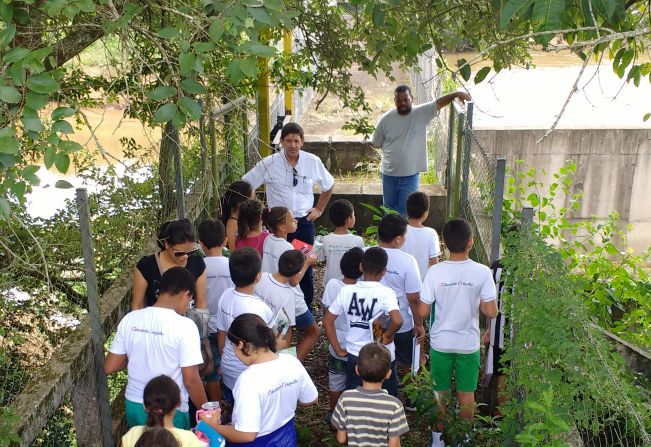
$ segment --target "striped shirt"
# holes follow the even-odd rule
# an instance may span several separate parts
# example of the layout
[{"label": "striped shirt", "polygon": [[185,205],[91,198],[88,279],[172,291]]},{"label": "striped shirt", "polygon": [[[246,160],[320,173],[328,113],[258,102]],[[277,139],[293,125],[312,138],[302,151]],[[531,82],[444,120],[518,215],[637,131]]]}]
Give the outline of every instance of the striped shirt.
[{"label": "striped shirt", "polygon": [[348,446],[355,447],[375,447],[388,446],[389,438],[398,437],[406,433],[409,429],[402,403],[396,398],[389,395],[384,389],[376,390],[364,390],[361,386],[356,389],[344,391],[338,401],[332,417],[332,424],[336,429],[347,433]]}]

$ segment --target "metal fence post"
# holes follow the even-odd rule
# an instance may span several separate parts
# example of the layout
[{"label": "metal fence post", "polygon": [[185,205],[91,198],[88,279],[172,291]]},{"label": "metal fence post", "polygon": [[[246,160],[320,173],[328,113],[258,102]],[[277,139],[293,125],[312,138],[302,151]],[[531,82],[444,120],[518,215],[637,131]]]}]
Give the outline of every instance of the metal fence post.
[{"label": "metal fence post", "polygon": [[454,182],[452,186],[452,208],[450,216],[454,218],[460,216],[461,183],[463,155],[463,144],[464,140],[463,135],[464,129],[465,117],[463,114],[459,114],[458,118],[457,137],[457,142],[455,165]]},{"label": "metal fence post", "polygon": [[460,202],[462,208],[463,204],[468,202],[468,192],[470,181],[470,168],[472,153],[472,135],[473,115],[474,105],[471,101],[466,104],[466,115],[464,139],[465,139],[464,146],[463,174],[462,181],[462,186]]},{"label": "metal fence post", "polygon": [[174,159],[175,181],[176,186],[177,208],[177,218],[181,219],[185,218],[184,188],[183,185],[183,177],[181,161],[180,142],[179,131],[172,125],[172,130],[168,137],[171,141]]},{"label": "metal fence post", "polygon": [[505,184],[505,176],[506,158],[502,156],[498,156],[496,160],[495,184],[494,190],[492,216],[490,264],[492,264],[499,259],[501,240],[501,229],[503,208],[503,200]]},{"label": "metal fence post", "polygon": [[521,214],[521,223],[523,228],[525,227],[529,227],[533,222],[533,213],[534,215],[533,207],[523,207]]},{"label": "metal fence post", "polygon": [[453,171],[452,167],[454,159],[454,138],[455,134],[454,130],[455,120],[455,111],[454,107],[450,107],[449,110],[448,139],[448,154],[445,175],[445,183],[447,194],[447,201],[446,213],[448,218],[452,216],[451,210],[452,206],[452,199]]},{"label": "metal fence post", "polygon": [[95,266],[90,214],[87,192],[86,188],[77,188],[76,193],[76,201],[79,218],[88,300],[88,309],[90,321],[94,365],[93,369],[83,372],[85,379],[73,387],[72,394],[78,445],[101,445],[105,447],[113,446],[111,410],[109,396],[107,379],[103,369],[104,359],[104,347],[105,337],[102,329],[98,302],[99,296]]}]

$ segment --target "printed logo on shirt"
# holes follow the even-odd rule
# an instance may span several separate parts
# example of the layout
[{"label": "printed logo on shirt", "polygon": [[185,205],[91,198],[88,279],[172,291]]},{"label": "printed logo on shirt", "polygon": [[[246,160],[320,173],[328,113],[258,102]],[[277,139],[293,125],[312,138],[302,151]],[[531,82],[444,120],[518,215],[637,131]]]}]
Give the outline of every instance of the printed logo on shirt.
[{"label": "printed logo on shirt", "polygon": [[461,286],[466,286],[470,287],[474,286],[474,283],[470,282],[467,282],[459,281],[457,282],[451,282],[449,283],[443,282],[439,285],[442,287]]},{"label": "printed logo on shirt", "polygon": [[374,307],[379,299],[373,298],[369,306],[365,305],[366,299],[362,298],[358,299],[356,293],[353,293],[351,302],[350,303],[348,311],[348,315],[360,317],[365,321],[368,322],[374,314]]},{"label": "printed logo on shirt", "polygon": [[134,327],[131,328],[131,331],[136,332],[145,333],[153,335],[161,336],[165,335],[159,330],[155,330],[151,331],[148,329],[139,328],[134,326]]},{"label": "printed logo on shirt", "polygon": [[299,380],[295,379],[291,382],[285,382],[281,383],[278,387],[268,390],[268,395],[271,395],[276,392],[284,388],[292,386],[298,384],[298,381]]}]

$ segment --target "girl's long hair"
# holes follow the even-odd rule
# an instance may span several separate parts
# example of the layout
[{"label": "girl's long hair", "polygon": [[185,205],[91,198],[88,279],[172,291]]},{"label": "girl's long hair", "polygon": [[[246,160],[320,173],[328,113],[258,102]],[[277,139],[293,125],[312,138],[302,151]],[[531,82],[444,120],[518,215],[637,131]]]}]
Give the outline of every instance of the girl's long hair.
[{"label": "girl's long hair", "polygon": [[224,192],[221,198],[221,210],[222,214],[221,219],[225,226],[228,219],[232,214],[244,201],[249,200],[253,192],[253,188],[248,182],[240,180],[232,183]]},{"label": "girl's long hair", "polygon": [[241,342],[245,342],[242,351],[243,355],[248,355],[249,347],[260,349],[267,349],[276,353],[276,338],[273,330],[269,328],[262,318],[258,315],[249,313],[245,313],[235,318],[230,327],[227,334],[228,338],[234,344]]},{"label": "girl's long hair", "polygon": [[256,199],[249,199],[241,203],[238,216],[238,240],[244,239],[249,231],[260,228],[264,209],[262,202]]},{"label": "girl's long hair", "polygon": [[176,382],[167,376],[161,375],[149,381],[145,387],[143,395],[143,400],[144,406],[148,414],[147,427],[162,427],[165,415],[175,411],[180,403],[180,390]]}]

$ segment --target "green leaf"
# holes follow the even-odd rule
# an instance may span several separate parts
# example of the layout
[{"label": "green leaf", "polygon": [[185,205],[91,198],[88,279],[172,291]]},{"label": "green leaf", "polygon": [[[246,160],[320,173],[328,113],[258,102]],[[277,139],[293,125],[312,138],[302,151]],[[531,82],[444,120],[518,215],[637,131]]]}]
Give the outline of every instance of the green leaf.
[{"label": "green leaf", "polygon": [[23,66],[23,62],[21,61],[15,63],[11,65],[7,71],[11,78],[13,83],[17,86],[21,86],[25,83],[26,77],[26,71]]},{"label": "green leaf", "polygon": [[81,151],[83,149],[81,145],[81,144],[78,143],[74,141],[68,140],[64,140],[60,142],[59,147],[62,149],[67,153],[73,153]]},{"label": "green leaf", "polygon": [[[564,11],[565,11],[565,0],[536,0],[534,4],[533,13],[533,20],[539,22],[538,26],[535,29],[539,31],[556,30],[560,29],[562,24]],[[542,37],[541,40],[548,42],[555,36],[551,35]]]},{"label": "green leaf", "polygon": [[26,191],[26,187],[27,187],[26,183],[22,181],[19,181],[14,184],[11,188],[12,193],[21,201],[24,197]]},{"label": "green leaf", "polygon": [[201,117],[202,111],[200,104],[195,100],[189,97],[185,96],[179,101],[178,105],[180,109],[186,116],[192,120],[197,120]]},{"label": "green leaf", "polygon": [[66,174],[70,165],[70,158],[67,154],[60,152],[55,156],[55,160],[54,163],[57,169],[60,173]]},{"label": "green leaf", "polygon": [[59,132],[66,134],[73,134],[74,130],[71,124],[68,122],[64,120],[61,120],[54,122],[51,128],[52,132],[58,133]]},{"label": "green leaf", "polygon": [[4,197],[0,197],[0,217],[5,218],[5,219],[11,216],[11,209],[9,201],[5,198]]},{"label": "green leaf", "polygon": [[179,31],[177,28],[171,27],[167,27],[158,31],[157,35],[162,38],[164,39],[168,39],[168,40],[176,37],[179,35]]},{"label": "green leaf", "polygon": [[29,91],[26,96],[25,104],[30,108],[34,110],[40,110],[48,104],[49,100],[49,96],[46,94],[37,93],[32,91]]},{"label": "green leaf", "polygon": [[25,128],[25,129],[30,130],[34,132],[40,132],[44,130],[44,126],[40,120],[39,118],[23,117],[22,122]]},{"label": "green leaf", "polygon": [[53,165],[57,154],[56,151],[56,147],[52,146],[50,146],[45,150],[44,157],[44,164],[47,169],[50,169]]},{"label": "green leaf", "polygon": [[41,75],[33,75],[26,79],[26,83],[27,87],[31,90],[37,93],[43,93],[47,94],[52,93],[58,90],[59,86],[57,82],[51,77],[42,73]]},{"label": "green leaf", "polygon": [[459,72],[462,78],[466,81],[470,80],[471,72],[471,68],[470,66],[464,58],[457,60],[457,65],[459,68]]},{"label": "green leaf", "polygon": [[210,39],[217,44],[220,40],[224,32],[224,26],[220,18],[213,20],[209,28],[209,33]]},{"label": "green leaf", "polygon": [[645,122],[651,118],[651,113],[646,113],[643,118],[643,122]]},{"label": "green leaf", "polygon": [[17,47],[12,49],[3,55],[2,59],[5,64],[10,64],[23,59],[31,52],[27,49],[22,47]]},{"label": "green leaf", "polygon": [[69,107],[58,107],[52,112],[51,116],[52,120],[61,120],[59,119],[70,117],[74,115],[76,111],[76,109]]},{"label": "green leaf", "polygon": [[14,128],[10,127],[5,127],[1,129],[0,130],[0,139],[6,138],[13,137],[16,135],[16,131]]},{"label": "green leaf", "polygon": [[373,8],[372,13],[372,22],[374,26],[379,27],[383,27],[385,23],[386,13],[382,5],[378,3],[376,3]]},{"label": "green leaf", "polygon": [[597,12],[603,17],[608,20],[612,18],[615,11],[617,5],[615,0],[587,0],[592,1],[593,7],[593,11],[597,16]]},{"label": "green leaf", "polygon": [[183,76],[188,76],[192,75],[194,71],[195,61],[195,57],[194,53],[185,52],[181,52],[180,60],[179,65],[180,71]]},{"label": "green leaf", "polygon": [[506,28],[511,20],[515,16],[522,15],[529,7],[532,4],[533,0],[508,0],[504,5],[500,18],[500,28]]},{"label": "green leaf", "polygon": [[20,102],[22,96],[19,91],[15,88],[10,86],[2,86],[0,89],[0,100],[6,103],[14,104]]},{"label": "green leaf", "polygon": [[177,111],[177,105],[170,103],[163,105],[159,107],[154,116],[152,122],[158,124],[165,123],[171,120],[176,115]]},{"label": "green leaf", "polygon": [[181,81],[181,86],[183,90],[187,93],[192,94],[201,94],[205,92],[205,87],[198,82],[192,79],[186,79]]},{"label": "green leaf", "polygon": [[240,68],[240,65],[237,59],[232,59],[229,63],[226,69],[226,74],[233,84],[238,85],[242,79],[243,74]]},{"label": "green leaf", "polygon": [[18,141],[15,137],[6,137],[4,138],[0,138],[0,153],[9,154],[15,154],[19,153],[20,145]]},{"label": "green leaf", "polygon": [[257,21],[265,24],[271,26],[269,27],[274,27],[278,25],[278,20],[270,15],[264,7],[247,7],[247,10],[250,16],[254,18]]},{"label": "green leaf", "polygon": [[64,189],[69,189],[74,187],[72,184],[65,180],[58,180],[55,184],[55,188]]},{"label": "green leaf", "polygon": [[254,43],[250,45],[249,51],[254,55],[262,57],[272,57],[276,55],[276,49],[270,46],[258,43]]},{"label": "green leaf", "polygon": [[176,129],[181,129],[185,126],[186,120],[186,116],[182,113],[178,113],[172,118],[172,123]]},{"label": "green leaf", "polygon": [[159,86],[151,90],[145,95],[150,99],[156,101],[161,101],[169,98],[177,94],[177,89],[173,87],[169,86]]},{"label": "green leaf", "polygon": [[481,83],[491,71],[490,67],[486,66],[486,67],[481,68],[477,73],[474,78],[474,83],[477,84]]},{"label": "green leaf", "polygon": [[14,38],[16,33],[16,29],[15,25],[11,24],[12,25],[7,26],[4,30],[0,32],[0,48],[7,46]]},{"label": "green leaf", "polygon": [[240,69],[243,74],[251,78],[257,77],[257,61],[253,58],[247,58],[245,59],[239,59],[238,64]]}]

